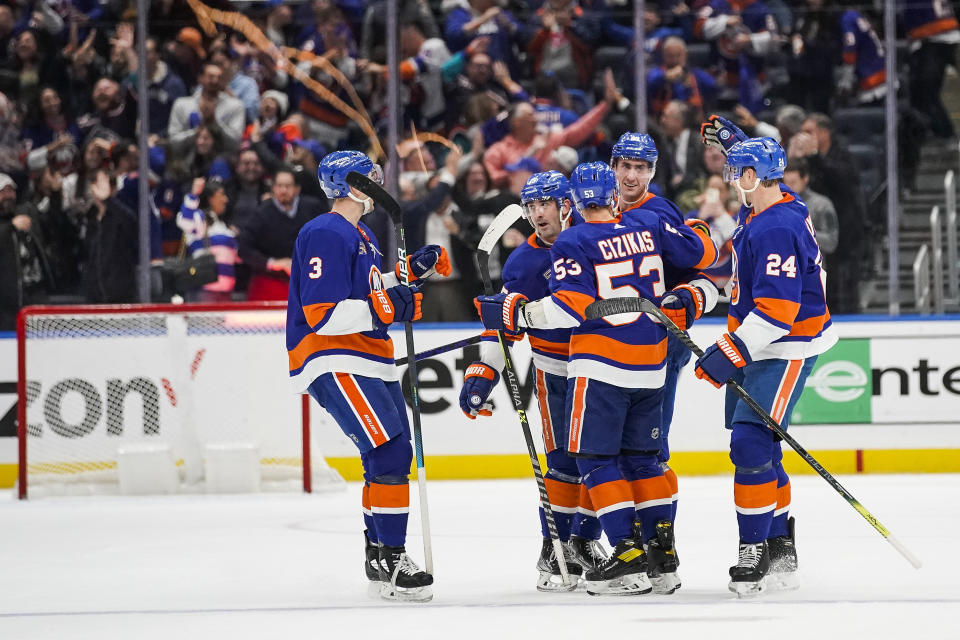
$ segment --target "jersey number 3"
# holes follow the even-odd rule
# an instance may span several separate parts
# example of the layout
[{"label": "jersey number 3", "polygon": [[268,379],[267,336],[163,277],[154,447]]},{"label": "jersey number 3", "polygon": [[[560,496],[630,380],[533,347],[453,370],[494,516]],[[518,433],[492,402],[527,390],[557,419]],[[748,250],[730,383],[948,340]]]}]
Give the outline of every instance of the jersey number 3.
[{"label": "jersey number 3", "polygon": [[309,260],[309,264],[313,267],[312,271],[308,274],[310,279],[319,279],[322,274],[322,259],[318,257],[314,257]]}]

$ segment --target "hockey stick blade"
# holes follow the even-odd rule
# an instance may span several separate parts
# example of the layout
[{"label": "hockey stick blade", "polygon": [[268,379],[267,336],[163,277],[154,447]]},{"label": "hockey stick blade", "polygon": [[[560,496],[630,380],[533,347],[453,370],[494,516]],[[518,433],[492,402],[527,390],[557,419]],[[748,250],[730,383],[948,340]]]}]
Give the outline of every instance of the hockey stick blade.
[{"label": "hockey stick blade", "polygon": [[[911,552],[828,471],[797,441],[773,419],[765,409],[740,385],[731,379],[725,384],[762,419],[765,424],[784,441],[865,519],[899,553],[916,569],[921,569],[922,562]],[[704,351],[653,302],[644,298],[617,298],[595,301],[586,308],[587,318],[596,318],[619,313],[641,312],[653,316],[673,335],[695,354],[699,357],[703,355]]]},{"label": "hockey stick blade", "polygon": [[522,216],[523,211],[519,204],[511,204],[504,208],[489,225],[483,235],[478,245],[478,251],[482,251],[489,254],[505,232]]},{"label": "hockey stick blade", "polygon": [[394,223],[400,223],[402,216],[402,211],[400,205],[395,198],[388,193],[382,186],[373,180],[366,176],[356,172],[349,172],[346,178],[346,182],[351,186],[357,189],[371,198],[379,206],[386,210]]}]

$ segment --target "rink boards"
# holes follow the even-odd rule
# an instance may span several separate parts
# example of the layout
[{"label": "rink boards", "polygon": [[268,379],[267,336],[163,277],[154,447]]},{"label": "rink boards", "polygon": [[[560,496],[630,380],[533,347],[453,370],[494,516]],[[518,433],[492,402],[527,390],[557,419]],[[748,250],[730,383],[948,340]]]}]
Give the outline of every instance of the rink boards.
[{"label": "rink boards", "polygon": [[[960,317],[893,320],[860,316],[834,323],[842,341],[818,361],[795,412],[791,432],[832,472],[960,472]],[[430,478],[466,478],[521,477],[531,473],[517,416],[502,385],[493,395],[497,408],[492,418],[470,421],[459,411],[458,396],[464,369],[479,356],[478,346],[439,355],[420,364],[420,393],[424,449]],[[696,379],[689,364],[681,375],[670,438],[673,466],[682,474],[720,474],[732,469],[726,455],[729,434],[723,427],[723,393]],[[255,366],[278,372],[276,388],[252,390],[263,395],[278,437],[300,431],[300,399],[285,392],[286,358],[282,333],[258,336]],[[314,442],[329,462],[348,479],[358,479],[360,469],[354,446],[316,404],[311,419]],[[16,342],[8,333],[0,344],[0,416],[5,416],[0,434],[12,433],[12,410],[15,404]],[[415,336],[418,352],[480,333],[478,324],[416,326]],[[530,351],[525,341],[515,347],[515,361],[524,384],[521,390],[534,429],[539,432],[539,417],[530,371]],[[0,486],[12,486],[16,471],[16,438],[0,436]],[[725,329],[720,320],[705,320],[695,326],[690,335],[704,347]],[[106,417],[85,438],[106,438]],[[786,462],[797,472],[805,471],[805,463],[789,454]],[[402,330],[394,335],[398,358],[404,352]],[[235,377],[230,363],[224,360],[222,377]],[[543,442],[535,433],[538,449]]]}]

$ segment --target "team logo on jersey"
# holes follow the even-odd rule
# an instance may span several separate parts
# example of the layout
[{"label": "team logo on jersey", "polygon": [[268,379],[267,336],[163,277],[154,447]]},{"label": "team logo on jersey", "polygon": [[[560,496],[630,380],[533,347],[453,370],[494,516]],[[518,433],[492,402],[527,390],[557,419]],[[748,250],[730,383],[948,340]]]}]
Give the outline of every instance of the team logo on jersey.
[{"label": "team logo on jersey", "polygon": [[383,283],[383,276],[379,269],[375,266],[371,266],[368,278],[370,289],[372,291],[382,290],[384,288]]}]

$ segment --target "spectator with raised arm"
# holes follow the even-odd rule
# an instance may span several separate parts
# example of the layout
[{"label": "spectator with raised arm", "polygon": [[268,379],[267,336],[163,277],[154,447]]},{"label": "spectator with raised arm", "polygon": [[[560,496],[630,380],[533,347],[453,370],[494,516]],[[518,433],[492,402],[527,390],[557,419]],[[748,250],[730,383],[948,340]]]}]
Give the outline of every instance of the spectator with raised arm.
[{"label": "spectator with raised arm", "polygon": [[647,91],[649,111],[655,118],[659,118],[669,102],[676,100],[687,104],[695,114],[696,120],[702,120],[704,112],[712,109],[717,89],[715,79],[702,69],[687,67],[687,46],[681,37],[672,36],[665,40],[662,47],[662,63],[650,69],[647,76]]},{"label": "spectator with raised arm", "polygon": [[225,82],[223,69],[217,64],[207,63],[203,65],[199,81],[200,86],[194,94],[177,99],[173,104],[168,130],[168,136],[171,142],[178,143],[195,138],[201,125],[218,129],[226,141],[238,144],[244,131],[244,104],[239,100],[231,96],[224,91]]},{"label": "spectator with raised arm", "polygon": [[538,133],[535,109],[529,102],[516,103],[511,109],[508,120],[510,132],[507,136],[487,149],[484,155],[484,164],[495,187],[506,188],[510,182],[510,172],[506,168],[527,158],[536,162],[541,167],[549,161],[551,152],[559,146],[577,147],[592,135],[609,112],[620,104],[623,97],[614,83],[612,72],[606,70],[604,77],[604,100],[567,128]]},{"label": "spectator with raised arm", "polygon": [[480,37],[489,37],[487,52],[492,60],[505,61],[514,73],[519,70],[513,46],[523,47],[527,44],[528,36],[527,29],[508,11],[500,7],[495,0],[455,0],[450,3],[454,7],[447,13],[444,29],[444,38],[450,50],[454,52],[464,49],[474,39]]}]

